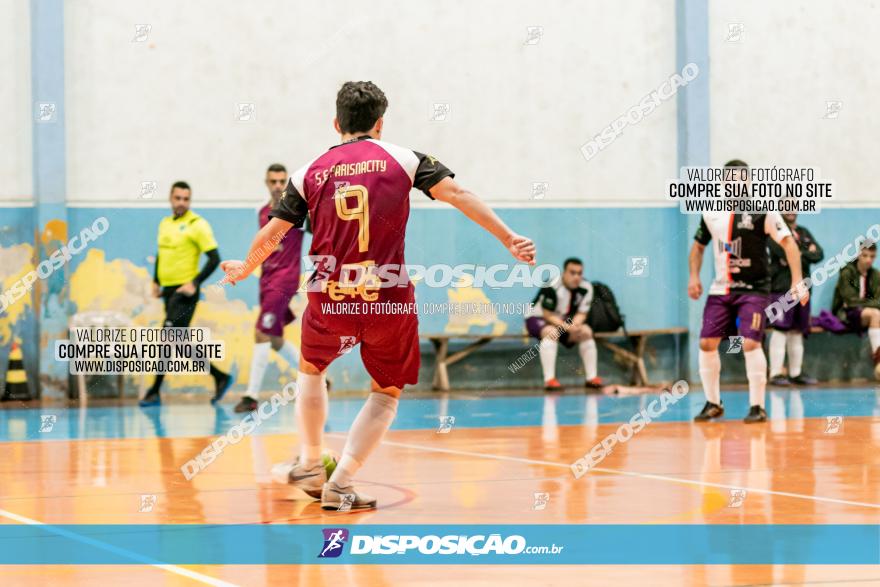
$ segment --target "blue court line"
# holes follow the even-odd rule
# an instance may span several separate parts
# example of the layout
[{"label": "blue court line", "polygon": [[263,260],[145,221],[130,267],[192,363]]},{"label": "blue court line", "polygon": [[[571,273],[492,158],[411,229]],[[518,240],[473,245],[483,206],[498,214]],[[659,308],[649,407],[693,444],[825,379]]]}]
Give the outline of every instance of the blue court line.
[{"label": "blue court line", "polygon": [[[159,408],[141,409],[135,406],[76,408],[45,407],[41,408],[0,410],[0,442],[87,439],[203,437],[224,434],[243,417],[233,412],[231,403],[217,408],[207,405],[167,404]],[[392,430],[428,430],[439,428],[441,417],[454,416],[453,428],[480,428],[607,424],[625,422],[659,396],[653,395],[619,397],[588,395],[566,395],[562,396],[496,396],[474,399],[415,398],[402,400]],[[872,389],[824,389],[823,390],[768,392],[767,409],[771,419],[823,418],[827,416],[880,417],[880,392]],[[363,404],[363,399],[331,399],[326,431],[331,432],[346,432]],[[699,411],[704,401],[703,394],[696,390],[681,400],[655,421],[662,422],[687,422]],[[279,409],[277,414],[257,427],[253,434],[286,434],[296,429],[292,403]],[[728,420],[740,420],[748,412],[748,394],[741,392],[724,392],[722,396]],[[45,418],[54,418],[50,429],[39,431]]]}]

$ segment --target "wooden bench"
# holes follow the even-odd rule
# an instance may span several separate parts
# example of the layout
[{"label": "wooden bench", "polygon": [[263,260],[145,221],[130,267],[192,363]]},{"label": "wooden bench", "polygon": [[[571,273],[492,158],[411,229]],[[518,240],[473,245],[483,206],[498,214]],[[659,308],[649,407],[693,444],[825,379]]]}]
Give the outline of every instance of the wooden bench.
[{"label": "wooden bench", "polygon": [[[476,350],[495,340],[521,340],[525,344],[530,339],[526,333],[497,335],[489,334],[422,333],[420,337],[431,341],[435,351],[435,365],[432,385],[434,389],[446,391],[450,389],[448,367],[468,356]],[[644,358],[647,340],[652,336],[665,335],[674,335],[678,346],[679,336],[688,332],[687,328],[681,327],[655,329],[630,330],[624,335],[623,331],[596,333],[595,337],[599,344],[606,348],[631,369],[632,385],[649,385]],[[460,341],[465,343],[464,347],[450,354],[449,349],[450,341]],[[619,339],[629,340],[632,350],[623,347]]]}]

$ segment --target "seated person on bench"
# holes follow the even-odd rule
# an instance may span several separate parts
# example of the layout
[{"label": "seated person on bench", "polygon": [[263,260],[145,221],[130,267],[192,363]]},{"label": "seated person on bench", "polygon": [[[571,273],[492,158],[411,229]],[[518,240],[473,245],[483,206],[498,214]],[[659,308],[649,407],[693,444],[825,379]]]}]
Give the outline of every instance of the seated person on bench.
[{"label": "seated person on bench", "polygon": [[867,241],[862,244],[859,256],[841,269],[833,298],[832,311],[847,327],[849,331],[862,334],[867,330],[874,366],[875,378],[880,379],[880,272],[873,267],[877,249],[876,243]]},{"label": "seated person on bench", "polygon": [[583,278],[583,263],[578,258],[569,258],[564,262],[562,275],[556,281],[541,289],[533,302],[535,307],[526,318],[526,328],[530,336],[540,339],[539,351],[546,391],[562,391],[562,386],[556,378],[555,370],[558,346],[558,341],[568,348],[577,345],[584,366],[586,381],[584,387],[598,389],[603,385],[597,374],[598,353],[592,330],[585,322],[593,299],[593,289],[591,284]]}]

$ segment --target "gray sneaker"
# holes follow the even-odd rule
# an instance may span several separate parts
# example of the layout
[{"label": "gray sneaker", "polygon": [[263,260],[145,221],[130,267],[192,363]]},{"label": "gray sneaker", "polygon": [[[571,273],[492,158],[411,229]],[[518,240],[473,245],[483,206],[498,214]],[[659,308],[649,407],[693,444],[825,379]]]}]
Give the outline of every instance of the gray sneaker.
[{"label": "gray sneaker", "polygon": [[274,464],[271,470],[271,474],[274,481],[278,483],[290,484],[300,489],[312,498],[319,499],[322,497],[322,489],[327,480],[326,470],[321,462],[308,469],[301,465],[298,457],[293,461]]},{"label": "gray sneaker", "polygon": [[376,508],[376,500],[374,497],[361,493],[356,492],[353,486],[339,487],[335,482],[327,482],[324,486],[321,495],[321,505],[322,509],[328,510],[349,511],[347,510]]}]

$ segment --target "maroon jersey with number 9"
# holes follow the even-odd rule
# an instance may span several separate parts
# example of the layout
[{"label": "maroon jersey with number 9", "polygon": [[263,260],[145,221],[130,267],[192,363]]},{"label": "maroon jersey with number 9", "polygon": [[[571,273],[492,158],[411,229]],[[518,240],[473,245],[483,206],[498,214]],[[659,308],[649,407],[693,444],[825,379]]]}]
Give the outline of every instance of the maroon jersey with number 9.
[{"label": "maroon jersey with number 9", "polygon": [[[376,302],[414,303],[413,287],[406,278],[404,253],[405,231],[409,213],[409,193],[414,186],[430,197],[429,189],[453,173],[433,157],[365,136],[333,147],[291,175],[287,188],[271,215],[300,227],[309,216],[313,234],[310,255],[317,268],[307,286],[309,301],[303,320],[302,354],[304,359],[321,369],[360,342],[364,366],[379,385],[400,387],[417,381],[419,364],[418,323],[415,313],[380,315],[369,310]],[[379,287],[377,267],[389,267],[395,275],[404,278],[390,287]],[[368,310],[343,315],[326,309],[335,303],[357,305]]]}]

